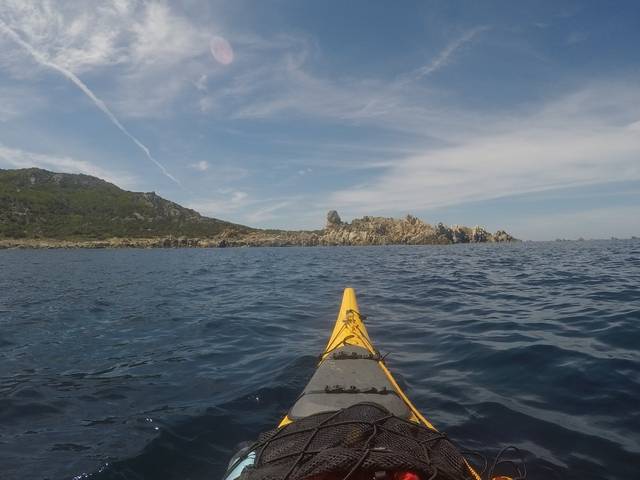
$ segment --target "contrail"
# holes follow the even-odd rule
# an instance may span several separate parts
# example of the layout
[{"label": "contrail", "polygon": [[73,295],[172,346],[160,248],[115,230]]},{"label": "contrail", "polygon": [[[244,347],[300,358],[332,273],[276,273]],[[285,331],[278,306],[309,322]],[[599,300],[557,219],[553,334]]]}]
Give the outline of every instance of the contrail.
[{"label": "contrail", "polygon": [[177,179],[167,171],[165,167],[151,155],[149,148],[127,130],[109,109],[104,102],[95,95],[86,84],[79,79],[73,72],[50,61],[42,54],[25,41],[13,30],[0,19],[0,30],[22,47],[40,64],[56,71],[63,75],[80,89],[95,105],[99,109],[107,116],[114,125],[144,152],[148,159],[156,165],[162,172],[167,177],[179,185],[181,185]]}]

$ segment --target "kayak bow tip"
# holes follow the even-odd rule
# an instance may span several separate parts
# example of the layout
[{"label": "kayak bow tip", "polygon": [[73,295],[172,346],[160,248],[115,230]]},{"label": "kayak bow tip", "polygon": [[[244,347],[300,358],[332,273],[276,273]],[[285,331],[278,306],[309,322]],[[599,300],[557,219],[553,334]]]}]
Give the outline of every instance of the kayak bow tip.
[{"label": "kayak bow tip", "polygon": [[355,289],[351,287],[346,287],[343,292],[343,297],[340,310],[338,317],[339,320],[346,318],[347,312],[351,310],[359,313],[359,308],[357,302],[356,296]]}]

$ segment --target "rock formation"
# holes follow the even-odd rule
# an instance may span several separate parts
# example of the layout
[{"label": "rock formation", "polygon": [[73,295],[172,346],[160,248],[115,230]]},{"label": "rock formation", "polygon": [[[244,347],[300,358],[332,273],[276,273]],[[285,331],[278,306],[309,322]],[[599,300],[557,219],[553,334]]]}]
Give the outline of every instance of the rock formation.
[{"label": "rock formation", "polygon": [[342,222],[340,217],[337,211],[335,210],[330,210],[327,215],[326,229],[331,229],[336,228],[342,225]]},{"label": "rock formation", "polygon": [[314,231],[295,231],[261,230],[240,231],[234,228],[226,229],[218,235],[207,237],[168,236],[149,238],[113,238],[101,240],[80,240],[76,241],[43,239],[0,240],[0,248],[125,248],[129,247],[144,248],[185,248],[189,247],[212,248],[254,246],[340,246],[395,245],[423,245],[440,244],[512,242],[517,240],[502,229],[493,234],[478,226],[471,228],[457,225],[452,227],[439,223],[433,226],[411,215],[401,219],[367,216],[355,219],[350,223],[342,222],[337,212],[332,210],[327,215],[326,229]]}]

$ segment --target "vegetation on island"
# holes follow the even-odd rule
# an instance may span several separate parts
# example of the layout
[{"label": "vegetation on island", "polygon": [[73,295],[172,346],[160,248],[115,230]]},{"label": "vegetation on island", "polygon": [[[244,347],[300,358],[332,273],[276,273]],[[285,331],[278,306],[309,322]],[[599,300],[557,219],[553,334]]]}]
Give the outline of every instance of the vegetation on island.
[{"label": "vegetation on island", "polygon": [[204,217],[197,212],[162,198],[153,192],[147,193],[129,192],[101,179],[89,175],[57,173],[35,168],[14,170],[0,170],[0,237],[9,238],[99,240],[115,237],[147,238],[174,235],[193,237],[211,237],[228,230],[240,232],[250,232],[251,228],[212,218]]}]

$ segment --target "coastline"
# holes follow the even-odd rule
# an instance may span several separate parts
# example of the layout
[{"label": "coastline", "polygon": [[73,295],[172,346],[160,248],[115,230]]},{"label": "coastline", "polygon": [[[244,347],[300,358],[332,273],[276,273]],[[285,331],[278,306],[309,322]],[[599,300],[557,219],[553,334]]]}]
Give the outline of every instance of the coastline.
[{"label": "coastline", "polygon": [[260,229],[204,216],[195,211],[163,198],[152,192],[129,192],[99,178],[80,174],[57,173],[35,168],[0,171],[0,249],[191,248],[318,246],[438,245],[465,243],[513,242],[518,240],[502,229],[493,233],[480,226],[469,227],[460,225],[429,224],[412,215],[401,218],[365,216],[344,223],[336,210],[329,210],[324,228],[308,230]]},{"label": "coastline", "polygon": [[[47,250],[100,249],[163,249],[192,248],[196,249],[233,248],[248,248],[271,247],[277,248],[298,247],[311,248],[316,247],[347,246],[386,246],[407,245],[420,246],[453,245],[453,243],[385,243],[367,244],[363,243],[355,244],[320,243],[286,243],[277,241],[267,242],[235,242],[231,243],[217,242],[212,239],[178,239],[155,238],[151,239],[125,239],[91,240],[78,241],[47,239],[20,240],[6,239],[0,240],[0,250]],[[482,242],[486,243],[510,243],[508,242]]]},{"label": "coastline", "polygon": [[115,237],[104,239],[81,238],[75,239],[39,238],[10,238],[0,239],[0,249],[85,249],[124,248],[228,248],[251,247],[311,247],[334,246],[372,246],[395,245],[444,245],[466,243],[510,243],[520,241],[508,235],[503,236],[491,234],[460,238],[453,235],[418,235],[402,234],[398,235],[388,234],[375,234],[368,231],[346,231],[325,229],[318,231],[272,231],[274,232],[258,231],[248,233],[226,232],[216,236],[203,238],[180,236],[169,236],[138,238],[134,237]]}]

